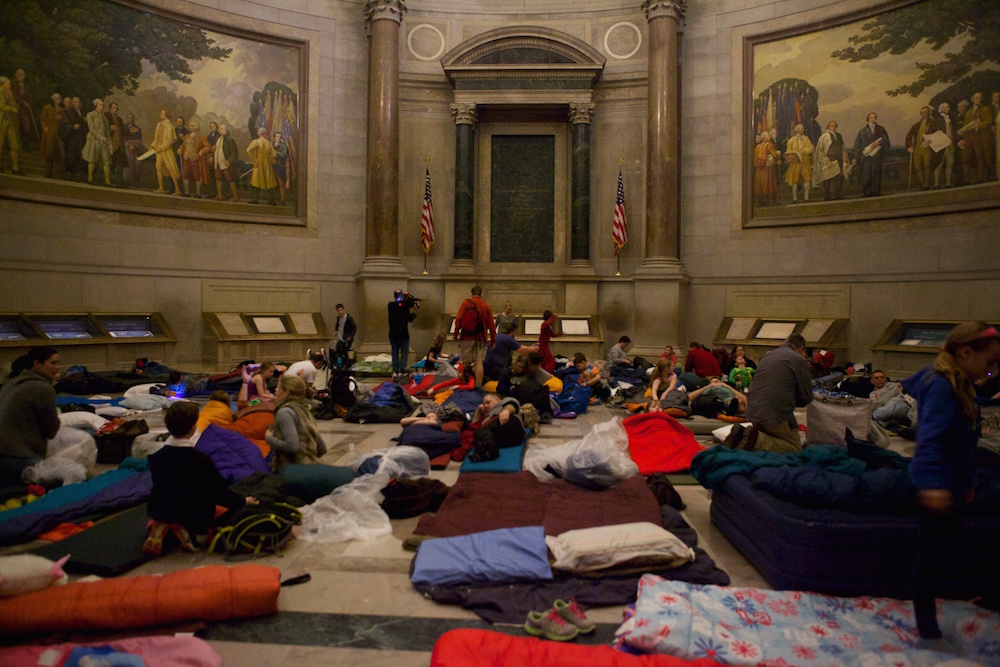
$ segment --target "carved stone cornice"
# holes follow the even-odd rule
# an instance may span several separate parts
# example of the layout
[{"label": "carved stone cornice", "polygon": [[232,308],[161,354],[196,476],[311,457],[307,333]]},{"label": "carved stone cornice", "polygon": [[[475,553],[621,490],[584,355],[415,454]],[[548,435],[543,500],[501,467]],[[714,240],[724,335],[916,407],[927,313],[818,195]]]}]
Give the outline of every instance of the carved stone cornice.
[{"label": "carved stone cornice", "polygon": [[367,0],[364,9],[365,18],[368,25],[377,20],[392,20],[398,23],[402,22],[403,16],[406,12],[407,8],[403,0]]},{"label": "carved stone cornice", "polygon": [[644,0],[641,7],[645,14],[648,21],[661,17],[666,17],[675,19],[679,23],[683,23],[686,9],[686,0]]},{"label": "carved stone cornice", "polygon": [[477,113],[475,104],[452,104],[450,108],[452,116],[456,125],[466,124],[471,125],[475,125],[477,121]]},{"label": "carved stone cornice", "polygon": [[595,107],[595,104],[587,104],[569,103],[569,120],[571,125],[580,124],[591,124]]}]

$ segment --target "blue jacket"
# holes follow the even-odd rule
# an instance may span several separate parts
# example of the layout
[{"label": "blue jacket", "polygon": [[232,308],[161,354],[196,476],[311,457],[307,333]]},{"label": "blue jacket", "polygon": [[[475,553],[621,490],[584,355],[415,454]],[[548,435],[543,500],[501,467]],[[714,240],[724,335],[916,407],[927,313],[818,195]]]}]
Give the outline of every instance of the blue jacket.
[{"label": "blue jacket", "polygon": [[964,502],[966,492],[971,486],[973,453],[978,440],[978,420],[969,420],[964,417],[960,403],[949,381],[931,368],[927,368],[901,382],[905,392],[916,399],[918,414],[916,450],[909,467],[910,478],[917,489],[947,489],[952,491],[958,504]]}]

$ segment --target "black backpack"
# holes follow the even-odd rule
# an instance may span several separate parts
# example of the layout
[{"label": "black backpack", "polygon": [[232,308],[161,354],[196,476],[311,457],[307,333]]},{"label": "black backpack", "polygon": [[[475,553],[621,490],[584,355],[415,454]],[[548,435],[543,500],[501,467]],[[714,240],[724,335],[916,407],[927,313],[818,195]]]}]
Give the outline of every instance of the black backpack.
[{"label": "black backpack", "polygon": [[226,525],[217,528],[208,552],[213,552],[221,546],[228,559],[241,555],[255,556],[281,552],[294,538],[293,526],[302,524],[302,514],[296,507],[283,503],[248,505],[233,512]]}]

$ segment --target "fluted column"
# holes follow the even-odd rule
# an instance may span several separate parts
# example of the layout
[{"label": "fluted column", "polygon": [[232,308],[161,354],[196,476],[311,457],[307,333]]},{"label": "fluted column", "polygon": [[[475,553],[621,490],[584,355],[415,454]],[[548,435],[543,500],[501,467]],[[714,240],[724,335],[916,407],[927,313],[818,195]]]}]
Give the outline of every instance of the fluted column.
[{"label": "fluted column", "polygon": [[369,75],[367,157],[366,257],[399,257],[398,227],[399,103],[399,44],[400,26],[406,7],[402,0],[367,0],[364,11],[371,36]]},{"label": "fluted column", "polygon": [[474,261],[474,164],[475,154],[474,137],[476,117],[476,104],[453,104],[450,109],[456,125],[455,195],[454,208],[454,260],[463,263]]},{"label": "fluted column", "polygon": [[678,101],[679,78],[678,45],[678,29],[682,25],[685,9],[685,0],[645,0],[642,5],[648,22],[649,43],[646,217],[645,260],[677,260],[679,256]]},{"label": "fluted column", "polygon": [[569,119],[571,126],[572,155],[571,212],[571,261],[589,260],[590,198],[590,131],[595,104],[570,104]]}]

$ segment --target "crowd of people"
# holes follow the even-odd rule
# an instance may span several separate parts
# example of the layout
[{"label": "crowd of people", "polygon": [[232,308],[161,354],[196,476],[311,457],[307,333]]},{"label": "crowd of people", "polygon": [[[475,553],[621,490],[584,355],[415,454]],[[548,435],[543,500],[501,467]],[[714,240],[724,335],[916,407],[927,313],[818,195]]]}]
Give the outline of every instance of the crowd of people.
[{"label": "crowd of people", "polygon": [[[795,333],[755,362],[739,344],[729,350],[710,350],[693,341],[682,368],[671,345],[666,345],[654,365],[629,355],[630,337],[623,336],[609,348],[606,360],[590,363],[582,353],[551,369],[552,354],[542,354],[543,340],[528,346],[517,340],[518,325],[508,304],[502,333],[496,334],[497,322],[477,285],[460,309],[455,328],[461,372],[433,389],[482,387],[486,392],[471,421],[476,456],[483,446],[504,447],[523,438],[525,412],[529,403],[539,415],[551,408],[550,396],[573,384],[590,389],[594,396],[608,396],[620,373],[641,372],[649,386],[648,410],[658,412],[686,404],[742,418],[721,446],[735,449],[787,453],[803,449],[795,411],[812,401],[814,385],[806,339]],[[970,322],[954,327],[932,365],[897,384],[879,369],[870,372],[870,400],[878,412],[902,400],[907,409],[914,408],[916,448],[908,469],[920,507],[920,539],[913,573],[915,614],[920,635],[928,640],[940,637],[934,602],[941,574],[951,563],[950,547],[961,537],[961,520],[971,496],[972,455],[979,437],[979,398],[986,392],[1000,398],[1000,332],[984,322]],[[154,485],[148,511],[151,522],[145,552],[158,555],[166,536],[172,532],[184,549],[203,548],[218,505],[233,512],[258,500],[230,491],[210,459],[195,447],[206,424],[232,420],[230,393],[216,390],[205,406],[179,399],[166,410],[165,424],[170,436],[147,456]],[[0,391],[0,485],[18,484],[25,470],[46,457],[48,444],[61,428],[54,384],[60,373],[60,354],[54,347],[34,347],[15,361]],[[272,471],[291,464],[318,463],[327,450],[308,399],[317,372],[327,361],[322,353],[282,368],[266,361],[244,373],[236,404],[272,403],[274,419],[265,436],[272,453]],[[428,373],[452,366],[438,335],[427,355]],[[405,324],[415,318],[418,301],[401,292],[394,301]],[[438,425],[436,412],[405,418],[402,425]],[[555,330],[558,318],[547,312],[542,320]],[[351,339],[346,326],[338,328],[338,340]]]},{"label": "crowd of people", "polygon": [[24,148],[36,146],[45,164],[44,176],[113,187],[143,189],[143,165],[150,159],[158,186],[154,193],[240,202],[237,185],[249,175],[250,203],[284,204],[295,171],[289,139],[282,131],[289,123],[272,128],[263,119],[252,142],[244,148],[250,163],[241,161],[239,149],[227,123],[209,122],[206,133],[200,122],[173,115],[169,109],[161,109],[153,136],[144,138],[133,112],[121,115],[118,101],[96,98],[88,103],[75,96],[52,93],[47,103],[36,112],[34,96],[23,69],[18,69],[13,78],[0,75],[0,169],[5,147],[15,175],[24,175],[20,159]]},{"label": "crowd of people", "polygon": [[[861,197],[881,196],[884,161],[891,145],[887,129],[878,123],[878,113],[870,111],[851,145],[846,143],[836,120],[830,120],[822,133],[813,141],[802,122],[795,124],[782,142],[777,127],[759,131],[754,135],[753,164],[753,195],[756,206],[774,206],[780,202],[783,185],[789,187],[791,204],[812,201],[810,191],[823,187],[823,201],[842,200],[847,183],[859,182]],[[927,190],[984,183],[1000,178],[996,163],[1000,150],[1000,92],[994,92],[989,103],[981,92],[976,92],[970,99],[958,101],[953,112],[949,102],[941,102],[937,107],[925,106],[918,108],[918,118],[906,134],[904,144],[909,155],[907,174],[907,189]],[[861,178],[851,180],[856,168]]]}]

